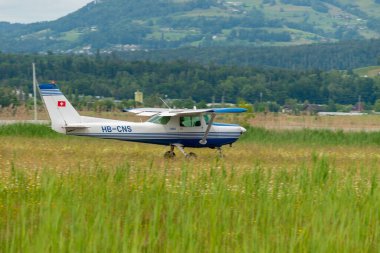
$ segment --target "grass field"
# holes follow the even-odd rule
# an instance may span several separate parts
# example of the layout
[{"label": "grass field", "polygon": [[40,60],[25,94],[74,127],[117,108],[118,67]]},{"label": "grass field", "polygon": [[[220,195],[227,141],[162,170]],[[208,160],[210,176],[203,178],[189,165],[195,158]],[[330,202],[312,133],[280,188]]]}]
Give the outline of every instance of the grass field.
[{"label": "grass field", "polygon": [[268,129],[281,130],[287,129],[288,130],[293,130],[312,129],[323,130],[327,129],[329,130],[351,132],[358,132],[362,131],[369,132],[380,131],[380,115],[373,114],[356,116],[313,116],[301,115],[299,116],[283,114],[275,114],[256,114],[255,117],[249,120],[249,125],[256,127],[260,127]]},{"label": "grass field", "polygon": [[372,77],[379,76],[380,70],[380,66],[368,66],[370,67],[359,68],[354,70],[355,73],[361,76],[365,76]]},{"label": "grass field", "polygon": [[225,148],[225,158],[219,160],[215,151],[206,149],[194,150],[199,158],[195,160],[188,160],[178,155],[173,161],[161,158],[166,147],[86,138],[61,136],[51,131],[47,126],[14,125],[0,127],[0,252],[378,252],[380,248],[380,194],[379,187],[380,133],[348,133],[322,130],[276,131],[253,128],[232,148]]}]

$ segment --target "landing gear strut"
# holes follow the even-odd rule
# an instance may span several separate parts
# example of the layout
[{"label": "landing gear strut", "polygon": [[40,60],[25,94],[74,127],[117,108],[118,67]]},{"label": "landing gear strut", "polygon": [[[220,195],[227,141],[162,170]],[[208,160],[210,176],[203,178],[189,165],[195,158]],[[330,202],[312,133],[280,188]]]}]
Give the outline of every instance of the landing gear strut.
[{"label": "landing gear strut", "polygon": [[174,147],[173,145],[170,146],[170,150],[166,152],[165,151],[164,158],[168,159],[173,158],[176,156],[174,152]]},{"label": "landing gear strut", "polygon": [[[182,144],[174,144],[170,145],[170,150],[166,152],[165,151],[164,158],[169,159],[173,158],[177,155],[174,152],[174,148],[177,147],[183,155],[187,158],[197,158],[197,156],[195,153],[191,152],[189,153],[185,152],[184,147]],[[224,156],[222,152],[222,148],[220,147],[212,147],[212,149],[216,149],[218,153],[218,157],[221,158],[225,157]]]},{"label": "landing gear strut", "polygon": [[196,158],[197,156],[196,154],[192,152],[188,153],[185,152],[183,145],[179,144],[172,144],[174,145],[170,145],[170,151],[167,151],[164,155],[165,158],[175,158],[174,147],[176,147],[183,153],[186,158]]}]

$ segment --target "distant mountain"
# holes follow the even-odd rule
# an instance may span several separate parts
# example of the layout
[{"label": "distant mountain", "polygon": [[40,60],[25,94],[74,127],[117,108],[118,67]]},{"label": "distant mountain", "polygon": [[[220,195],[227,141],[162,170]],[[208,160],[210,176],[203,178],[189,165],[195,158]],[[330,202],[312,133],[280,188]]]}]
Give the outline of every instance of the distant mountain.
[{"label": "distant mountain", "polygon": [[150,49],[164,49],[179,48],[189,46],[199,47],[220,46],[270,46],[293,45],[363,39],[380,38],[380,0],[363,0],[355,2],[347,0],[191,0],[96,0],[77,11],[55,21],[30,24],[25,25],[19,24],[0,23],[0,50],[4,52],[36,52],[87,53],[119,51],[130,51]]}]

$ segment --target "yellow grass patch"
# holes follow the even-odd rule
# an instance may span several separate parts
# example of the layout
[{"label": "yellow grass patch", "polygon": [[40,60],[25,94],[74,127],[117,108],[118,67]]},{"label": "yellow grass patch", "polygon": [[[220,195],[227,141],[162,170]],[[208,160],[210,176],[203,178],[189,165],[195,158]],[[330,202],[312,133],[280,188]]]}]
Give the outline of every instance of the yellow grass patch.
[{"label": "yellow grass patch", "polygon": [[251,142],[238,143],[231,148],[223,147],[224,159],[219,159],[216,150],[204,148],[200,149],[185,149],[197,154],[199,158],[188,160],[176,149],[177,157],[171,160],[164,160],[163,155],[169,147],[146,144],[108,140],[95,139],[83,137],[46,138],[28,137],[6,137],[0,137],[0,167],[3,168],[2,173],[12,166],[23,169],[34,174],[35,170],[49,169],[64,173],[68,170],[81,169],[85,171],[96,167],[111,168],[128,164],[135,167],[145,167],[152,163],[156,169],[160,170],[168,166],[180,168],[185,163],[191,163],[195,168],[210,167],[220,160],[227,169],[246,170],[258,165],[265,169],[294,169],[311,164],[313,156],[326,157],[339,169],[351,168],[357,166],[364,166],[373,167],[380,159],[380,147],[371,146],[358,148],[354,146],[308,147],[295,145],[277,144],[263,144]]}]

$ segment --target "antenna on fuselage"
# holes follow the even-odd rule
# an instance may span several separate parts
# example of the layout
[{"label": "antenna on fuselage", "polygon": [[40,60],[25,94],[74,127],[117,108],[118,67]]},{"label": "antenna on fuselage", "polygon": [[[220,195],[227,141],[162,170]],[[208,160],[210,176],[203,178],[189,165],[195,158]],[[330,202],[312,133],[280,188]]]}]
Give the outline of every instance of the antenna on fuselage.
[{"label": "antenna on fuselage", "polygon": [[33,97],[34,103],[34,121],[37,121],[37,93],[36,95],[37,87],[36,89],[37,84],[36,73],[35,67],[35,63],[32,63],[33,80],[33,95],[34,99]]},{"label": "antenna on fuselage", "polygon": [[170,111],[172,108],[170,108],[170,106],[160,97],[158,98],[167,106]]}]

